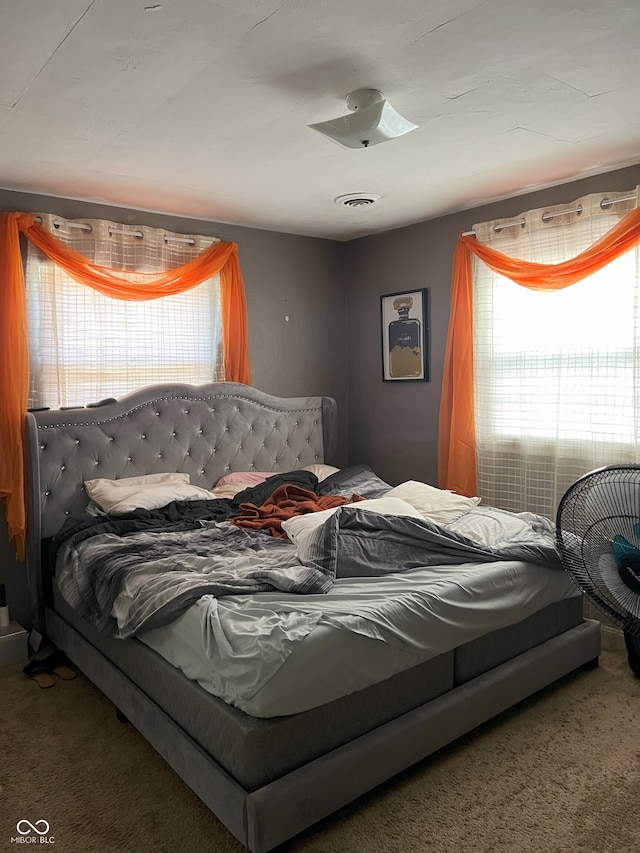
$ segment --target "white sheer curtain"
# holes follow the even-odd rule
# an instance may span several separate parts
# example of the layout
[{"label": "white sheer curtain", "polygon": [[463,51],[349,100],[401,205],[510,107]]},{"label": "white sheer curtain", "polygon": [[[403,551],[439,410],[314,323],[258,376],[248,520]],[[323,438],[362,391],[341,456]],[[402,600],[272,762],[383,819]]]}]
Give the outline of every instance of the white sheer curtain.
[{"label": "white sheer curtain", "polygon": [[[112,299],[76,282],[29,242],[26,273],[31,379],[29,407],[83,405],[107,397],[116,397],[149,383],[178,381],[198,384],[224,378],[219,275],[184,293],[163,298],[139,302]],[[172,269],[188,262],[217,242],[216,238],[172,233],[161,229],[96,220],[67,220],[48,214],[36,214],[46,228],[92,262],[123,272],[133,281],[144,282],[145,277]]]},{"label": "white sheer curtain", "polygon": [[[491,271],[479,259],[474,262],[474,353],[478,491],[486,503],[514,511],[534,511],[553,518],[563,493],[580,475],[606,464],[640,462],[640,323],[639,252],[635,249],[587,279],[557,292],[528,290]],[[510,225],[496,221],[473,226],[478,240],[506,255],[540,263],[556,263],[572,258],[597,240],[640,201],[637,188],[628,192],[589,196],[565,205],[527,212],[513,219],[524,224]],[[608,204],[606,199],[630,198],[626,201]]]}]

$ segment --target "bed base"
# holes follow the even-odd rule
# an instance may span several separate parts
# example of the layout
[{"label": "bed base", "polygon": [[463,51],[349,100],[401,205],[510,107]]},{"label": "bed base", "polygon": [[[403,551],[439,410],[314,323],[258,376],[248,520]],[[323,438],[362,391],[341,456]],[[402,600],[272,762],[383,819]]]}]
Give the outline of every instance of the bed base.
[{"label": "bed base", "polygon": [[580,667],[594,664],[600,653],[600,623],[590,619],[380,727],[251,792],[247,792],[139,688],[52,609],[45,608],[47,634],[91,680],[104,693],[241,843],[254,853],[265,853],[368,791],[519,702]]}]

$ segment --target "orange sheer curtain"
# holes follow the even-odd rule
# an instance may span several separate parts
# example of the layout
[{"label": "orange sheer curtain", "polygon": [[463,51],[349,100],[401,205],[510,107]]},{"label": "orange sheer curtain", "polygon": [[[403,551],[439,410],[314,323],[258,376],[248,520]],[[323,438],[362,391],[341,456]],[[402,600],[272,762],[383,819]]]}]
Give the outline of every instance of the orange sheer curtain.
[{"label": "orange sheer curtain", "polygon": [[473,303],[472,255],[475,255],[496,272],[522,286],[535,289],[556,290],[569,286],[595,272],[640,243],[640,208],[636,208],[623,218],[599,240],[574,258],[558,264],[537,264],[509,257],[480,243],[472,236],[461,236],[454,253],[451,292],[451,310],[445,358],[439,425],[439,486],[470,496],[475,495],[477,489],[473,370]]},{"label": "orange sheer curtain", "polygon": [[21,213],[0,214],[0,495],[6,502],[6,516],[10,540],[15,544],[19,558],[23,558],[26,522],[22,434],[28,396],[29,364],[24,273],[18,234],[23,234],[47,256],[77,281],[113,298],[128,300],[153,299],[185,291],[220,273],[224,341],[225,375],[228,380],[250,384],[250,375],[244,285],[238,260],[237,245],[233,243],[216,243],[191,262],[142,284],[131,283],[112,270],[97,266],[55,238],[49,231],[37,224],[32,215]]}]

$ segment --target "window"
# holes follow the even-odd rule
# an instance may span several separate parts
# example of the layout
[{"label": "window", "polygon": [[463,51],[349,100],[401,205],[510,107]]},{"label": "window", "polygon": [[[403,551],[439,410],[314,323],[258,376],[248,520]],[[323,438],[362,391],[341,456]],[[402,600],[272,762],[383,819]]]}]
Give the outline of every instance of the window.
[{"label": "window", "polygon": [[[504,278],[476,259],[474,263],[474,374],[478,479],[478,491],[487,502],[515,511],[531,510],[553,518],[562,494],[580,475],[606,464],[640,462],[640,363],[639,254],[636,248],[596,273],[564,289],[552,291],[531,290]],[[575,257],[609,230],[631,207],[613,211],[588,202],[581,199],[582,212],[541,220],[542,210],[524,214],[525,226],[517,225],[496,235],[492,228],[474,227],[482,242],[510,257],[553,264]]]},{"label": "window", "polygon": [[[29,242],[27,264],[27,302],[31,377],[29,406],[52,407],[82,405],[107,397],[118,397],[146,384],[177,381],[196,384],[224,379],[219,274],[182,294],[135,302],[113,299],[75,281]],[[40,215],[44,225],[60,239],[97,264],[121,271],[132,281],[139,282],[188,262],[215,242],[212,238],[172,234],[162,230],[91,220],[70,222],[48,215]]]}]

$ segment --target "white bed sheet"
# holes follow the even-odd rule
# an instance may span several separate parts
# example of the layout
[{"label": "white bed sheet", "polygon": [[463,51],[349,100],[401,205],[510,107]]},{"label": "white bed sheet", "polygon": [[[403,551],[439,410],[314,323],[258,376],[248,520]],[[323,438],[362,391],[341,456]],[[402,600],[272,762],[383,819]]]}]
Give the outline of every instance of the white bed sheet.
[{"label": "white bed sheet", "polygon": [[328,594],[311,596],[273,593],[215,598],[206,595],[170,625],[143,633],[137,637],[209,692],[255,717],[270,717],[298,713],[362,689],[485,634],[521,621],[549,604],[580,593],[565,572],[518,561],[503,561],[424,568],[370,579],[352,578],[338,580]]}]

